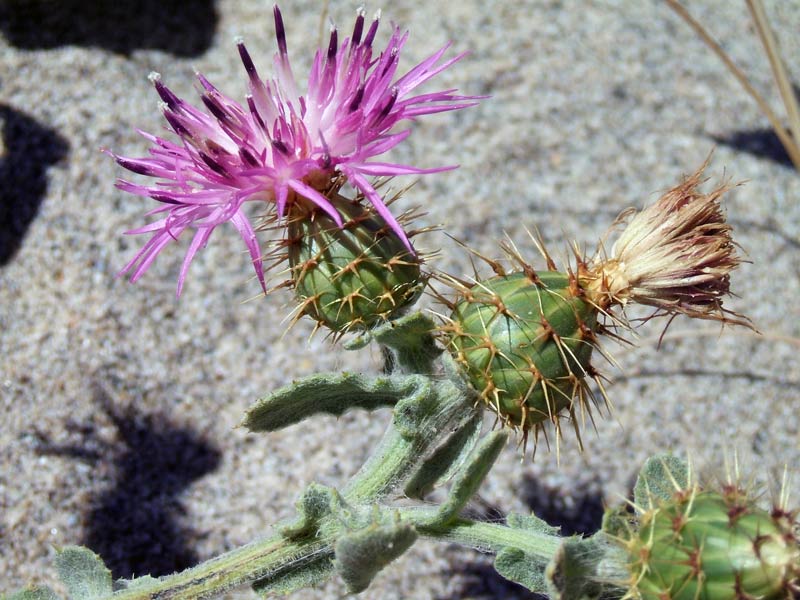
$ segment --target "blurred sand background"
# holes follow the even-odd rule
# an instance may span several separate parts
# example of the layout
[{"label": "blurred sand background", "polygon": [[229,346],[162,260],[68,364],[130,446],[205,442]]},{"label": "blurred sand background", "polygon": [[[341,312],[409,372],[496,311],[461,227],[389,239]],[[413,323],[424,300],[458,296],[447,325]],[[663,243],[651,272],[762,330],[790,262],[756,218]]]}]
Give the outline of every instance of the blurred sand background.
[{"label": "blurred sand background", "polygon": [[[243,100],[246,82],[233,42],[241,34],[263,75],[269,73],[275,45],[270,3],[261,0],[97,1],[0,0],[0,562],[0,580],[6,592],[32,582],[53,583],[55,546],[85,543],[104,556],[116,576],[169,573],[266,534],[267,525],[290,515],[298,493],[312,480],[339,487],[363,460],[390,418],[389,412],[348,414],[340,419],[321,417],[272,435],[256,437],[236,428],[246,407],[270,390],[317,371],[376,371],[381,359],[374,349],[344,354],[302,322],[286,333],[287,294],[261,298],[236,231],[221,226],[192,265],[182,298],[175,301],[175,282],[187,240],[168,248],[136,286],[114,276],[142,242],[120,234],[145,222],[143,215],[154,203],[116,191],[112,182],[123,173],[99,148],[140,157],[148,145],[133,129],[162,132],[158,99],[146,77],[155,69],[178,95],[194,100],[193,73],[197,69],[229,95]],[[616,410],[586,433],[584,454],[567,434],[558,467],[555,454],[542,446],[532,462],[510,446],[482,490],[475,510],[489,516],[532,509],[569,532],[597,528],[603,505],[625,495],[642,459],[660,450],[690,451],[698,465],[722,464],[724,452],[736,450],[760,479],[775,479],[786,463],[799,486],[798,384],[800,380],[800,183],[762,115],[716,58],[661,1],[554,1],[488,2],[461,0],[441,3],[400,1],[366,7],[383,10],[382,42],[393,20],[412,33],[403,58],[406,69],[449,41],[471,53],[430,86],[492,96],[472,109],[424,118],[392,158],[422,166],[460,163],[457,171],[423,177],[402,202],[425,207],[427,224],[444,223],[448,232],[493,257],[505,232],[538,262],[524,229],[537,227],[558,258],[572,238],[590,250],[620,210],[652,201],[715,151],[708,174],[748,182],[730,193],[725,207],[748,261],[733,277],[730,307],[748,314],[764,335],[676,318],[657,350],[664,322],[641,328],[638,349],[608,345],[621,368],[597,362],[614,382],[608,389]],[[363,598],[396,599],[531,598],[530,594],[492,574],[489,558],[468,550],[422,542],[381,574]],[[743,2],[699,0],[689,5],[762,91],[778,103],[769,71]],[[284,1],[282,7],[295,74],[302,79],[320,37],[322,3]],[[800,80],[800,4],[773,0],[766,4],[795,80]],[[442,253],[432,266],[459,275],[471,272],[467,255],[440,231],[418,243]],[[349,34],[356,4],[332,0],[328,15]],[[299,591],[293,598],[336,598],[345,589],[334,579],[319,590]]]}]

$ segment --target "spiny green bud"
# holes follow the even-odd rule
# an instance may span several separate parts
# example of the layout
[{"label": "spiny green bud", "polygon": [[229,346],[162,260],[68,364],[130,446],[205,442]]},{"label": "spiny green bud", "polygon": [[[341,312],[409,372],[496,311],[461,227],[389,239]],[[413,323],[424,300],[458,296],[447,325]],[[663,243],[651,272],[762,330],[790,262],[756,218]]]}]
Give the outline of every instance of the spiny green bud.
[{"label": "spiny green bud", "polygon": [[769,512],[757,507],[749,495],[734,486],[727,486],[722,492],[702,491],[697,487],[676,492],[670,500],[657,502],[655,507],[640,514],[637,530],[632,530],[626,544],[629,556],[631,577],[629,597],[644,600],[735,600],[792,598],[800,576],[800,550],[796,536],[794,516],[779,508]]},{"label": "spiny green bud", "polygon": [[316,207],[306,209],[298,204],[288,219],[288,256],[295,293],[301,303],[298,315],[305,314],[337,333],[371,327],[391,318],[417,299],[424,284],[420,259],[378,214],[360,198],[350,200],[334,192],[329,199],[341,219],[341,226],[326,212]]},{"label": "spiny green bud", "polygon": [[500,274],[472,285],[452,280],[458,292],[457,301],[449,303],[452,310],[449,322],[443,326],[451,353],[464,368],[471,384],[484,402],[495,409],[504,424],[520,429],[525,437],[531,429],[537,434],[544,422],[551,421],[558,427],[558,414],[566,409],[574,418],[575,403],[584,405],[587,397],[592,396],[584,378],[597,375],[589,361],[597,345],[598,309],[587,300],[574,274],[555,271],[537,272],[527,264],[520,271]]},{"label": "spiny green bud", "polygon": [[722,307],[723,298],[729,294],[730,273],[739,263],[729,226],[725,221],[719,200],[728,188],[725,184],[707,195],[698,191],[702,176],[702,168],[631,219],[608,254],[602,241],[594,257],[588,259],[575,249],[576,265],[566,272],[559,272],[540,242],[534,240],[547,262],[548,272],[538,272],[522,258],[513,246],[503,248],[515,266],[511,271],[481,255],[494,269],[496,276],[470,282],[447,276],[442,277],[458,291],[455,300],[441,299],[452,311],[448,322],[442,328],[447,346],[481,399],[495,410],[504,424],[522,431],[524,444],[530,431],[537,435],[547,421],[553,422],[558,436],[560,413],[568,413],[578,434],[575,407],[592,408],[586,400],[595,400],[586,379],[593,378],[605,400],[605,394],[599,376],[590,363],[594,349],[600,350],[598,335],[627,326],[624,309],[630,302],[655,306],[659,315],[681,315],[749,326],[748,320]]}]

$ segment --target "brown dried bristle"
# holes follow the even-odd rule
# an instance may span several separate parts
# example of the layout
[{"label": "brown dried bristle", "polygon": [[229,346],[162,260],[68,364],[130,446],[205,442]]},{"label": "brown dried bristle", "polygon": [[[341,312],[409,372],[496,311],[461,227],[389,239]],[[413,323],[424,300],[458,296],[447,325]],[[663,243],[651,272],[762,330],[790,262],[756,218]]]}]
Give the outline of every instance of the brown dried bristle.
[{"label": "brown dried bristle", "polygon": [[628,302],[654,306],[657,314],[684,314],[694,318],[708,319],[751,327],[747,319],[723,308],[723,299],[730,294],[730,274],[741,262],[731,235],[731,226],[727,223],[721,205],[721,199],[733,186],[724,182],[707,194],[699,191],[707,161],[700,169],[681,183],[662,195],[656,203],[638,212],[630,209],[622,213],[614,224],[627,223],[606,257],[601,251],[581,275],[581,283],[594,303],[604,309],[617,305],[624,307]]}]

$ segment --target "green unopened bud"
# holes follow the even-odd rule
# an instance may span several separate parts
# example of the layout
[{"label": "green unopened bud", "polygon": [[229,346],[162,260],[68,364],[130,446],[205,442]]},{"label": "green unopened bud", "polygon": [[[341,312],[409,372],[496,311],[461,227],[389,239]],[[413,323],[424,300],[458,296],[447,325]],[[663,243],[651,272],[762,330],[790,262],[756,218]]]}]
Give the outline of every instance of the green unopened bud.
[{"label": "green unopened bud", "polygon": [[681,315],[749,326],[749,320],[722,307],[723,298],[729,294],[730,273],[740,262],[719,202],[728,187],[724,184],[709,194],[698,192],[703,168],[661,197],[658,202],[634,216],[608,254],[602,241],[594,258],[584,257],[575,245],[575,266],[560,273],[541,243],[534,240],[546,260],[549,271],[537,272],[511,245],[504,248],[515,269],[508,271],[498,262],[481,257],[492,266],[496,276],[471,282],[443,276],[457,291],[456,300],[441,299],[452,311],[448,322],[442,328],[447,346],[481,399],[495,410],[504,424],[522,431],[524,442],[531,430],[537,435],[547,421],[554,423],[558,437],[561,414],[568,413],[575,429],[579,433],[575,407],[590,408],[594,398],[587,380],[593,377],[604,400],[605,394],[600,378],[590,362],[594,350],[600,351],[598,336],[629,327],[624,311],[627,305],[635,303],[657,307],[655,315]]},{"label": "green unopened bud", "polygon": [[762,600],[789,598],[796,587],[800,573],[800,550],[793,530],[794,522],[792,516],[780,510],[768,512],[760,508],[741,490],[731,488],[720,493],[695,489],[678,491],[672,498],[643,513],[640,517],[638,531],[632,532],[627,544],[632,575],[630,596],[644,600],[725,600],[758,598]]},{"label": "green unopened bud", "polygon": [[585,380],[586,376],[596,376],[590,360],[596,345],[598,309],[587,301],[574,276],[553,270],[539,273],[526,265],[522,271],[499,275],[470,286],[462,283],[457,286],[460,298],[452,304],[451,320],[444,326],[452,355],[464,367],[470,382],[485,403],[494,408],[505,424],[522,430],[525,437],[531,429],[536,433],[544,422],[551,421],[558,426],[558,414],[566,409],[574,416],[575,403],[582,404],[591,393]]},{"label": "green unopened bud", "polygon": [[296,296],[301,301],[300,314],[306,314],[337,333],[372,327],[395,316],[417,299],[424,284],[420,259],[374,210],[357,199],[352,200],[335,193],[329,199],[341,218],[343,225],[339,226],[329,214],[317,208],[301,213],[299,208],[290,216],[288,224],[288,257]]}]

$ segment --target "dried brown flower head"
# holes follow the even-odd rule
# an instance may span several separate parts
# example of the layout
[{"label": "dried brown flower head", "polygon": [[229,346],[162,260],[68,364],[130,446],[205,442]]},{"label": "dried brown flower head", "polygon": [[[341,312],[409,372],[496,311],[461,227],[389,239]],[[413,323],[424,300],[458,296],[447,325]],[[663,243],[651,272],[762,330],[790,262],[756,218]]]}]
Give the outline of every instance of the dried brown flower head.
[{"label": "dried brown flower head", "polygon": [[726,221],[720,202],[721,197],[734,186],[729,183],[723,183],[707,194],[698,190],[707,161],[698,171],[667,192],[654,204],[638,212],[628,209],[616,221],[627,224],[607,255],[599,254],[593,263],[585,266],[583,283],[593,301],[602,309],[631,302],[653,306],[660,310],[656,314],[685,314],[692,317],[744,324],[748,324],[744,318],[722,308],[723,298],[729,294],[730,272],[741,263],[731,236],[731,227]]}]

